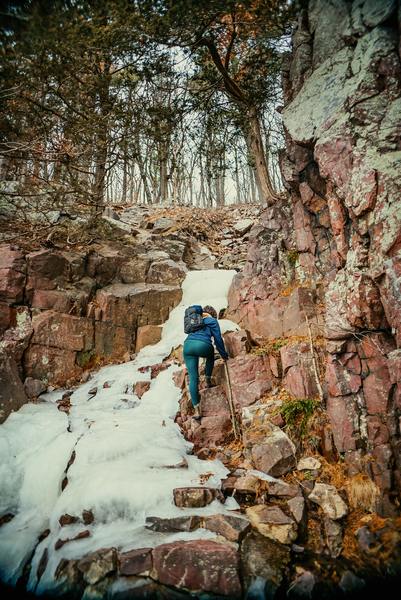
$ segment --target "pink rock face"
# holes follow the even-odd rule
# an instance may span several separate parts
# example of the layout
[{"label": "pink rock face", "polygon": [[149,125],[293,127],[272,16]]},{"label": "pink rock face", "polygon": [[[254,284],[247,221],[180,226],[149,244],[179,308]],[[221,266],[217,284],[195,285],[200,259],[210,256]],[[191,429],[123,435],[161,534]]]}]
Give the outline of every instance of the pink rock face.
[{"label": "pink rock face", "polygon": [[348,246],[345,235],[346,213],[341,201],[336,196],[332,190],[327,200],[331,227],[339,256],[345,261]]},{"label": "pink rock face", "polygon": [[360,360],[357,354],[345,353],[338,359],[332,355],[327,355],[326,378],[329,394],[333,396],[344,396],[348,394],[352,394],[358,392],[361,386],[362,382],[360,374],[361,372],[361,365]]},{"label": "pink rock face", "polygon": [[357,403],[354,395],[348,396],[339,396],[335,397],[329,396],[327,400],[327,412],[331,423],[334,440],[338,452],[344,452],[356,449],[356,442],[359,436],[359,423]]},{"label": "pink rock face", "polygon": [[328,140],[316,144],[314,153],[316,161],[319,165],[320,174],[334,183],[336,187],[342,194],[346,193],[349,184],[352,171],[354,140],[345,129],[338,132],[337,136],[332,135]]},{"label": "pink rock face", "polygon": [[63,348],[70,351],[87,351],[94,347],[94,329],[93,322],[89,319],[63,314],[53,311],[47,311],[33,317],[32,323],[34,332],[31,343],[47,345],[57,348]]},{"label": "pink rock face", "polygon": [[224,337],[225,346],[229,356],[233,358],[241,354],[248,352],[250,348],[250,344],[248,338],[247,332],[244,329],[239,331],[225,333],[223,337]]},{"label": "pink rock face", "polygon": [[388,443],[390,436],[388,428],[381,418],[377,416],[367,416],[367,422],[368,436],[370,443],[376,446]]},{"label": "pink rock face", "polygon": [[16,247],[9,245],[0,245],[0,300],[10,303],[21,302],[23,299],[26,276],[26,267],[23,253]]},{"label": "pink rock face", "polygon": [[194,591],[208,592],[238,599],[241,595],[241,586],[238,573],[239,567],[239,559],[236,550],[227,545],[207,540],[195,540],[187,542],[176,542],[156,547],[153,551],[154,570],[157,578],[161,583]]},{"label": "pink rock face", "polygon": [[312,232],[309,214],[304,209],[302,202],[298,200],[293,207],[293,217],[297,250],[300,252],[310,251],[314,255],[316,247],[316,242]]},{"label": "pink rock face", "polygon": [[288,346],[284,346],[280,351],[284,378],[283,383],[284,388],[297,398],[308,398],[315,397],[318,393],[316,382],[313,372],[313,364],[309,344],[304,343]]},{"label": "pink rock face", "polygon": [[216,386],[214,387],[205,389],[200,391],[200,395],[201,413],[203,417],[209,417],[217,415],[222,415],[226,416],[229,415],[229,410],[228,401],[224,389],[220,386]]},{"label": "pink rock face", "polygon": [[314,303],[314,292],[307,288],[296,288],[289,297],[287,306],[284,311],[283,318],[283,329],[284,335],[308,335],[308,330],[305,315],[306,312],[310,323],[313,332],[313,324],[316,317],[316,307]]},{"label": "pink rock face", "polygon": [[363,383],[363,391],[367,410],[370,415],[379,414],[387,414],[389,406],[392,385],[387,357],[388,350],[394,347],[388,344],[391,342],[382,336],[373,335],[365,338],[358,349],[362,364],[362,372],[364,376]]},{"label": "pink rock face", "polygon": [[238,355],[235,359],[230,359],[227,363],[232,390],[234,404],[239,407],[249,406],[259,399],[266,393],[272,389],[272,385],[273,377],[270,368],[268,358],[249,354],[247,355]]},{"label": "pink rock face", "polygon": [[144,347],[148,345],[153,345],[160,341],[162,333],[162,328],[157,325],[146,325],[138,328],[136,338],[136,344],[135,351],[138,352]]}]

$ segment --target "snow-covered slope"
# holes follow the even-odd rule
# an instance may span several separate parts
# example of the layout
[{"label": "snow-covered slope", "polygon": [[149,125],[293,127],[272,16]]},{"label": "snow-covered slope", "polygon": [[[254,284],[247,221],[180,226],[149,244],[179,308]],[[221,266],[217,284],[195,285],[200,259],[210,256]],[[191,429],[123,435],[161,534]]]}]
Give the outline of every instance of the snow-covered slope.
[{"label": "snow-covered slope", "polygon": [[[140,368],[159,363],[184,341],[183,314],[186,306],[195,303],[213,305],[217,311],[226,306],[228,289],[235,271],[190,271],[183,284],[183,300],[173,311],[163,328],[162,339],[158,344],[144,348],[132,362],[103,368],[86,383],[75,390],[71,397],[71,410],[68,416],[58,410],[55,401],[61,397],[60,391],[43,395],[41,403],[29,404],[10,416],[0,428],[0,514],[11,513],[17,515],[0,529],[0,575],[2,580],[16,583],[24,565],[34,550],[29,588],[38,593],[51,588],[55,569],[62,558],[78,558],[95,549],[113,546],[123,550],[154,545],[167,541],[214,536],[211,532],[201,529],[193,532],[170,534],[154,533],[144,527],[148,516],[169,517],[191,513],[201,514],[223,512],[237,507],[235,500],[222,506],[217,500],[204,509],[180,509],[173,504],[173,488],[201,484],[200,475],[207,472],[212,474],[205,485],[218,488],[227,471],[219,461],[202,461],[188,453],[192,449],[174,422],[181,391],[173,384],[172,375],[179,367],[173,365],[153,379],[149,390],[139,399],[133,392],[133,384],[150,378],[149,372],[140,372]],[[60,527],[59,518],[65,514],[81,517],[84,510],[92,510],[95,521],[87,526],[80,522]],[[55,542],[60,539],[72,538],[84,529],[90,530],[90,537],[67,543],[55,551]],[[37,567],[46,548],[48,555],[47,567],[38,584],[36,576]],[[68,470],[68,484],[62,492],[61,484],[73,452],[75,458]],[[237,326],[229,321],[220,321],[223,332]],[[38,537],[47,528],[51,533],[38,544]],[[178,467],[185,457],[189,468]],[[97,387],[95,396],[88,392]]]}]

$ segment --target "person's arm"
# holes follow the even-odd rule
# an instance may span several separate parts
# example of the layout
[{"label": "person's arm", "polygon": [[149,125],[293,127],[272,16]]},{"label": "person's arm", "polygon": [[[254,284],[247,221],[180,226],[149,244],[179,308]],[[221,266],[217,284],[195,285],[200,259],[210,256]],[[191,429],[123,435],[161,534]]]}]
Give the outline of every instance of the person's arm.
[{"label": "person's arm", "polygon": [[213,318],[210,318],[210,322],[207,323],[209,326],[218,351],[222,358],[226,361],[229,357],[225,347],[224,342],[222,337],[220,327],[217,320]]}]

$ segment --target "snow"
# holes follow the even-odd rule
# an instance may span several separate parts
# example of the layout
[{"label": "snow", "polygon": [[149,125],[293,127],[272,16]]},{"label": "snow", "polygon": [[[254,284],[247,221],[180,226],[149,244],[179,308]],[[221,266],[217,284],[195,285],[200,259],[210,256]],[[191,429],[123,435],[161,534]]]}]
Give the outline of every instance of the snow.
[{"label": "snow", "polygon": [[[144,348],[132,362],[103,368],[71,395],[71,410],[68,416],[58,410],[55,401],[61,397],[60,391],[43,395],[41,403],[25,405],[0,427],[0,473],[2,484],[0,494],[0,514],[12,513],[17,515],[0,529],[0,578],[15,585],[27,559],[34,552],[28,588],[38,594],[51,590],[54,585],[54,571],[62,558],[78,558],[99,548],[114,546],[124,551],[133,548],[148,547],[180,539],[214,538],[215,534],[203,529],[191,532],[157,533],[145,528],[146,518],[152,516],[165,518],[182,515],[223,513],[239,508],[233,497],[223,505],[217,500],[203,509],[181,509],[173,504],[173,488],[197,485],[218,488],[227,471],[220,461],[202,461],[190,454],[192,445],[185,440],[174,420],[181,392],[174,384],[171,376],[181,367],[174,365],[159,373],[141,399],[134,395],[133,386],[136,382],[150,380],[150,372],[139,372],[140,368],[159,363],[184,341],[183,320],[185,308],[191,304],[211,304],[218,311],[226,306],[228,289],[236,271],[209,270],[189,272],[183,284],[183,298],[164,325],[160,343]],[[58,539],[72,538],[85,529],[89,530],[90,537],[67,543],[56,551],[53,546]],[[38,583],[36,575],[37,567],[46,548],[49,559],[45,572]],[[58,518],[65,513],[79,517],[78,522],[61,528]],[[95,517],[93,524],[84,525],[81,514],[85,510],[92,510]],[[68,484],[62,492],[61,484],[73,451],[76,457],[67,471]],[[238,329],[234,323],[224,320],[220,322],[222,331]],[[207,472],[212,474],[205,484],[200,483],[200,475]],[[38,544],[38,537],[47,528],[50,534]],[[98,390],[94,396],[88,393],[94,386]],[[189,468],[179,467],[184,458]],[[103,388],[106,381],[110,387]]]}]

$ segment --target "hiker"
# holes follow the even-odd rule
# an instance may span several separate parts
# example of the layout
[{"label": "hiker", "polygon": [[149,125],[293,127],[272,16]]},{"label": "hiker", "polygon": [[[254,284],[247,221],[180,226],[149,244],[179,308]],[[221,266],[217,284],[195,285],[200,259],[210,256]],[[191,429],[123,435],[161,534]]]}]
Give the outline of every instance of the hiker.
[{"label": "hiker", "polygon": [[184,343],[183,354],[189,377],[189,387],[192,404],[194,408],[194,418],[199,421],[201,417],[199,402],[200,402],[198,389],[199,377],[198,366],[200,357],[206,358],[205,374],[207,386],[212,388],[212,383],[211,378],[214,365],[214,347],[212,341],[213,337],[217,349],[224,361],[228,360],[228,355],[222,338],[219,324],[217,320],[217,311],[212,307],[207,305],[202,308],[200,305],[194,305],[185,310],[184,327],[185,331],[188,335]]}]

